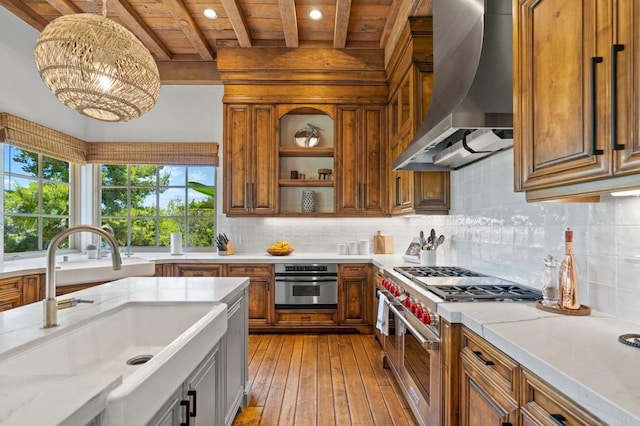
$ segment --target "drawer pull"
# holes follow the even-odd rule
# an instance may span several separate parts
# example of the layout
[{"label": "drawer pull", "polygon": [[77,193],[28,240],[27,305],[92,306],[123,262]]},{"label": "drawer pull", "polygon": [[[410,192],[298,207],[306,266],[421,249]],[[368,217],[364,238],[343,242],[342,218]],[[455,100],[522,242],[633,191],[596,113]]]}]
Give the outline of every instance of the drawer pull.
[{"label": "drawer pull", "polygon": [[502,421],[501,426],[512,426],[512,423],[508,422],[503,422]]},{"label": "drawer pull", "polygon": [[484,359],[481,351],[473,351],[474,355],[485,365],[489,366],[491,365],[495,365],[493,361],[487,360]]},{"label": "drawer pull", "polygon": [[550,417],[556,424],[561,425],[566,425],[565,421],[567,420],[563,415],[559,414],[550,414]]}]

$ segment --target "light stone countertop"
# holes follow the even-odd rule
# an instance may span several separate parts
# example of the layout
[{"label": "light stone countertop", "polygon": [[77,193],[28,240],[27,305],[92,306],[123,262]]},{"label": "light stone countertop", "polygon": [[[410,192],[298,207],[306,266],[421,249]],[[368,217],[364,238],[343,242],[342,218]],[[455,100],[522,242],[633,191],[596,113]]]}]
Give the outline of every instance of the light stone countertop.
[{"label": "light stone countertop", "polygon": [[[69,294],[64,297],[76,297],[94,300],[94,304],[81,304],[58,312],[59,327],[42,330],[42,303],[35,303],[0,313],[0,362],[16,353],[34,346],[51,335],[65,332],[85,323],[95,316],[109,311],[129,302],[212,302],[212,312],[216,310],[216,315],[225,315],[227,302],[233,299],[248,286],[249,280],[245,278],[224,278],[139,277],[123,279]],[[73,425],[86,423],[105,408],[107,395],[123,381],[118,373],[98,372],[74,375],[35,375],[27,377],[19,377],[0,375],[0,425],[52,424]]]},{"label": "light stone countertop", "polygon": [[[265,252],[261,253],[238,253],[228,256],[220,256],[215,252],[200,252],[186,253],[179,255],[172,255],[167,252],[135,252],[132,256],[158,263],[265,263],[269,264],[280,263],[312,263],[317,262],[340,263],[371,263],[372,257],[377,255],[341,255],[329,253],[299,253],[295,252],[287,256],[273,256]],[[23,275],[38,274],[45,274],[46,260],[43,256],[35,258],[5,261],[0,264],[0,279]],[[86,254],[68,254],[70,260],[87,259]],[[60,254],[56,256],[57,263],[61,263],[64,255]],[[111,258],[106,256],[103,260]]]}]

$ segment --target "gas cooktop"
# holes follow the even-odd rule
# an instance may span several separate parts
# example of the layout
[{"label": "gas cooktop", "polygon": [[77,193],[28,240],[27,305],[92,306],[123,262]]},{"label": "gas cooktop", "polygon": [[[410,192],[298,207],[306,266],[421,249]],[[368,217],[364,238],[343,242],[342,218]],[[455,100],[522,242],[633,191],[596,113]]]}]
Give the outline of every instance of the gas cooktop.
[{"label": "gas cooktop", "polygon": [[535,289],[528,288],[504,279],[481,274],[463,268],[429,266],[431,267],[395,267],[394,269],[439,297],[445,301],[459,302],[464,301],[503,301],[507,300],[518,301],[536,300],[541,298],[541,292]]},{"label": "gas cooktop", "polygon": [[486,276],[463,268],[450,266],[411,266],[409,267],[396,267],[393,269],[410,278],[419,277],[479,277]]}]

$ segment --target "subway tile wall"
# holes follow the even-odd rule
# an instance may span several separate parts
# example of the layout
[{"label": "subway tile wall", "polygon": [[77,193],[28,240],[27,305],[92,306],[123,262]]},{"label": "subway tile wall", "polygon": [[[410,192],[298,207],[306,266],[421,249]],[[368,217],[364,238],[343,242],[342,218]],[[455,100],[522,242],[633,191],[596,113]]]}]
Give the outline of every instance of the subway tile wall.
[{"label": "subway tile wall", "polygon": [[581,301],[593,308],[640,324],[640,197],[617,198],[605,195],[599,203],[526,203],[524,193],[513,193],[513,155],[511,149],[451,173],[452,208],[449,216],[422,216],[391,218],[352,218],[339,219],[317,218],[227,218],[221,214],[218,221],[219,230],[233,237],[239,252],[263,252],[268,245],[279,240],[289,241],[300,252],[335,252],[337,244],[366,239],[372,242],[373,235],[378,230],[387,235],[393,235],[395,252],[400,254],[421,229],[427,233],[431,227],[448,238],[438,252],[438,263],[462,266],[538,288],[542,288],[543,258],[550,254],[561,260],[564,253],[563,231],[568,227],[574,229],[574,251],[579,270]]}]

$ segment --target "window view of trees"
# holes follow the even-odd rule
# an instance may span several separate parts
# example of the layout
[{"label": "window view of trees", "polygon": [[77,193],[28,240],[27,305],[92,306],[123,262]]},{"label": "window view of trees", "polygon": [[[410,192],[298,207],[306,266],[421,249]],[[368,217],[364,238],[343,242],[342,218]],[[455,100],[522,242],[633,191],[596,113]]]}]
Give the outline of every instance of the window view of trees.
[{"label": "window view of trees", "polygon": [[[12,253],[45,250],[53,237],[59,232],[69,226],[70,166],[68,162],[50,158],[5,144],[3,148],[4,186],[3,196],[4,206],[4,253]],[[60,247],[67,245],[66,241]]]},{"label": "window view of trees", "polygon": [[[170,243],[170,233],[182,231],[184,247],[212,247],[215,234],[215,168],[211,166],[198,166],[102,165],[101,170],[101,202],[102,224],[111,226],[114,230],[116,238],[121,246],[147,247],[151,246],[168,247]],[[196,190],[191,188],[188,182],[196,182],[205,188]]]}]

